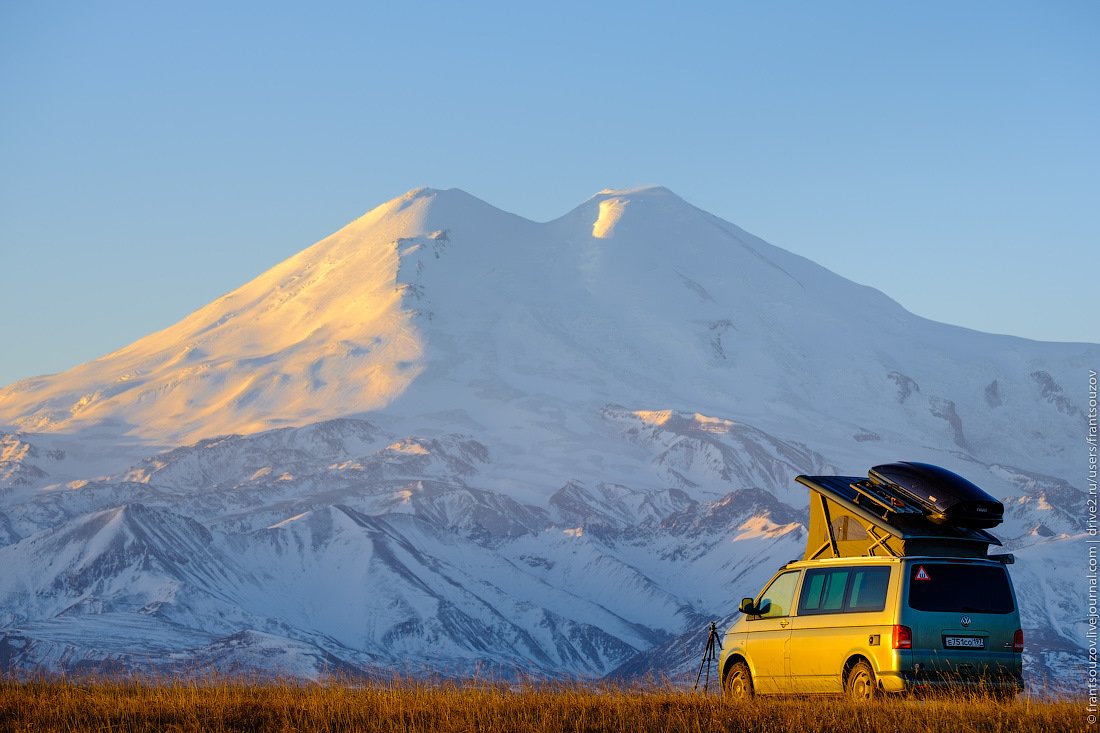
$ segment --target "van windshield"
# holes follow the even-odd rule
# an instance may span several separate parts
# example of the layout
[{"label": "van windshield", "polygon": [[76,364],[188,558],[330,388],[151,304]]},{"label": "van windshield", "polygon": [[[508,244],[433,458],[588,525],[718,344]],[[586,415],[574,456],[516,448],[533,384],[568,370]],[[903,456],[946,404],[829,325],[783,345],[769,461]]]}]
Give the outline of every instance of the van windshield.
[{"label": "van windshield", "polygon": [[940,564],[934,563],[915,563],[910,567],[909,580],[909,607],[919,611],[1006,614],[1014,611],[1014,600],[1006,571],[1004,567],[962,563]]}]

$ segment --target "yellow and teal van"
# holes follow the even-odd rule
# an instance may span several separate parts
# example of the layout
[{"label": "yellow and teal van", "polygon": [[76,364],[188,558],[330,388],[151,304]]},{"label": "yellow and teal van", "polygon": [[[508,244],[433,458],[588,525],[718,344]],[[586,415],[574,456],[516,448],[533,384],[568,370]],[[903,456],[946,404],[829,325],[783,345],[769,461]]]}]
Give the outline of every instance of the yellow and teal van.
[{"label": "yellow and teal van", "polygon": [[[866,480],[859,477],[797,477],[811,492],[811,515],[805,558],[785,564],[756,596],[741,599],[740,617],[724,635],[719,666],[727,695],[830,693],[866,700],[880,694],[967,689],[1008,697],[1022,690],[1023,635],[1017,602],[1008,570],[1012,555],[988,555],[987,547],[1001,543],[986,530],[1000,521],[999,503],[958,475],[927,464],[905,463],[874,467]],[[936,518],[926,504],[889,484],[908,470],[921,477],[916,495],[927,493],[940,504]]]}]

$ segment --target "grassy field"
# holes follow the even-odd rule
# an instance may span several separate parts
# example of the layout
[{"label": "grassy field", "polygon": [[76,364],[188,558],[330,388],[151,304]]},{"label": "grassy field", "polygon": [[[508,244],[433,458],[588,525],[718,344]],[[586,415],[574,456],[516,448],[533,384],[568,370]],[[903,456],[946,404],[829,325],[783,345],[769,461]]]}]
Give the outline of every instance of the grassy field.
[{"label": "grassy field", "polygon": [[1022,697],[1008,704],[984,699],[891,700],[861,705],[834,698],[760,699],[740,704],[679,690],[558,685],[498,686],[469,683],[460,685],[407,682],[366,686],[215,682],[204,683],[72,682],[0,682],[0,731],[375,731],[448,733],[460,731],[601,733],[758,731],[762,733],[861,731],[877,733],[927,731],[950,733],[1009,731],[1088,731],[1084,701],[1042,702]]}]

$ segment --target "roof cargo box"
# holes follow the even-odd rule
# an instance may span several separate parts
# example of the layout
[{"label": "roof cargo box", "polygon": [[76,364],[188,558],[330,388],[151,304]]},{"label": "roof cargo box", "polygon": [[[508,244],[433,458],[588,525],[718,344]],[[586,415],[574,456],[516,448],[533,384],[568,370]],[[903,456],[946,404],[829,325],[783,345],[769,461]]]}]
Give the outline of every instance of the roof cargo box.
[{"label": "roof cargo box", "polygon": [[867,474],[874,487],[885,493],[897,495],[903,502],[919,507],[930,521],[938,524],[975,529],[984,529],[997,526],[1002,522],[1004,507],[1000,502],[966,479],[946,469],[929,464],[913,462],[897,462],[873,467]]}]

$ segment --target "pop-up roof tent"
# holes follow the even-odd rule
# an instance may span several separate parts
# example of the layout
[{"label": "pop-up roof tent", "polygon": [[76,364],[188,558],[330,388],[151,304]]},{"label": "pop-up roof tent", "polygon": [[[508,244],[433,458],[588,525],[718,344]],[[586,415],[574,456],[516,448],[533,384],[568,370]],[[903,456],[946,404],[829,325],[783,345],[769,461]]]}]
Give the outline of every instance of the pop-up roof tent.
[{"label": "pop-up roof tent", "polygon": [[799,476],[795,479],[810,489],[810,520],[805,559],[839,557],[928,555],[954,557],[985,557],[989,546],[1002,543],[984,529],[1000,523],[1003,506],[983,491],[959,476],[944,469],[926,464],[900,462],[876,467],[869,472],[869,478],[838,476]]}]

